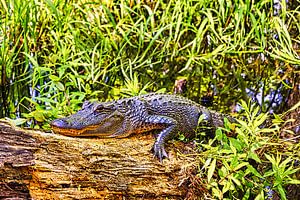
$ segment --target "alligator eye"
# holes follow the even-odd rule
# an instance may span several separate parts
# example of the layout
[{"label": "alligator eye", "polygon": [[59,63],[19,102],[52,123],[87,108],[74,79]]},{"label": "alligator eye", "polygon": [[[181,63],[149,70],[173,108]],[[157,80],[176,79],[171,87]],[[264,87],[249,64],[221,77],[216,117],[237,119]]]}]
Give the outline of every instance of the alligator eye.
[{"label": "alligator eye", "polygon": [[104,110],[104,106],[101,104],[97,105],[97,107],[95,109],[96,112],[100,112]]}]

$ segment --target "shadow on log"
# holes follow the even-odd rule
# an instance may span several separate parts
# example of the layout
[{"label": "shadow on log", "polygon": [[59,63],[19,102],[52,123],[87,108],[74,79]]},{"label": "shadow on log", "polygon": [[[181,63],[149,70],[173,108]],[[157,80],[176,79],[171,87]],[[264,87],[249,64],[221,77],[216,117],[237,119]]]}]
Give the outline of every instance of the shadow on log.
[{"label": "shadow on log", "polygon": [[0,121],[0,168],[1,172],[0,187],[0,199],[141,199],[196,199],[199,194],[204,192],[192,184],[191,179],[195,179],[196,168],[194,167],[195,159],[190,156],[177,156],[177,151],[191,151],[191,148],[179,142],[168,145],[170,159],[165,159],[162,164],[152,155],[151,150],[155,137],[151,134],[137,135],[127,138],[120,139],[74,138],[32,130],[26,130],[14,127],[4,121]]}]

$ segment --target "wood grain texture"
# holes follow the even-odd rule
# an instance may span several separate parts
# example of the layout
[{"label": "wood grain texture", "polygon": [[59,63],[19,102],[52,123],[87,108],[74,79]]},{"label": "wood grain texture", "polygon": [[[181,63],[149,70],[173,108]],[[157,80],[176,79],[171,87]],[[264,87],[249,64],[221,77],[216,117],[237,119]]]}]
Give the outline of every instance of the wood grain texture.
[{"label": "wood grain texture", "polygon": [[168,145],[170,159],[165,159],[162,164],[151,154],[151,149],[155,139],[152,134],[136,135],[128,138],[116,139],[81,138],[73,138],[40,131],[26,130],[13,127],[4,121],[0,121],[0,198],[3,199],[167,199],[184,199],[188,197],[193,199],[189,193],[189,176],[185,173],[188,168],[193,168],[194,159],[190,156],[177,156],[177,151],[191,151],[188,146],[178,142],[177,148],[174,144]]}]

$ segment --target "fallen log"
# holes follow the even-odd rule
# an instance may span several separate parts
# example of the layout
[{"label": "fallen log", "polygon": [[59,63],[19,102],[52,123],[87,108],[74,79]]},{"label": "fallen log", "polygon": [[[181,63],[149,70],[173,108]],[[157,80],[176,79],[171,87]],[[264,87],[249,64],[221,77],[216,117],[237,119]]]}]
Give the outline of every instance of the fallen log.
[{"label": "fallen log", "polygon": [[15,127],[4,121],[0,121],[0,168],[1,172],[0,181],[0,199],[137,199],[141,198],[146,199],[195,199],[199,194],[198,189],[192,188],[190,178],[195,171],[194,162],[195,160],[191,157],[177,155],[177,151],[191,151],[187,145],[177,142],[180,145],[171,144],[167,150],[169,151],[170,159],[165,159],[162,164],[153,156],[151,149],[155,139],[153,134],[136,135],[128,138],[116,139],[80,138],[74,138],[41,131],[22,129]]}]

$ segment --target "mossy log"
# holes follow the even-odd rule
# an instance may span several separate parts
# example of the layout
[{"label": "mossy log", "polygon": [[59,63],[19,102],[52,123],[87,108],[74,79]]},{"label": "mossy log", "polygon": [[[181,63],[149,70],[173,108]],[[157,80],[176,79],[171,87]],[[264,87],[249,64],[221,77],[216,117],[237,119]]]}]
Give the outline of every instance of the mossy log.
[{"label": "mossy log", "polygon": [[192,167],[195,159],[190,156],[178,156],[178,151],[187,151],[190,147],[179,142],[168,145],[170,158],[164,160],[162,164],[151,154],[151,149],[155,139],[153,134],[136,135],[128,138],[116,139],[80,138],[74,138],[41,131],[22,129],[14,127],[4,121],[0,121],[0,168],[1,172],[0,185],[0,199],[140,199],[185,199],[187,198],[192,199],[197,198],[190,188],[194,187],[190,180],[194,172],[186,173],[190,169],[196,169]]}]

